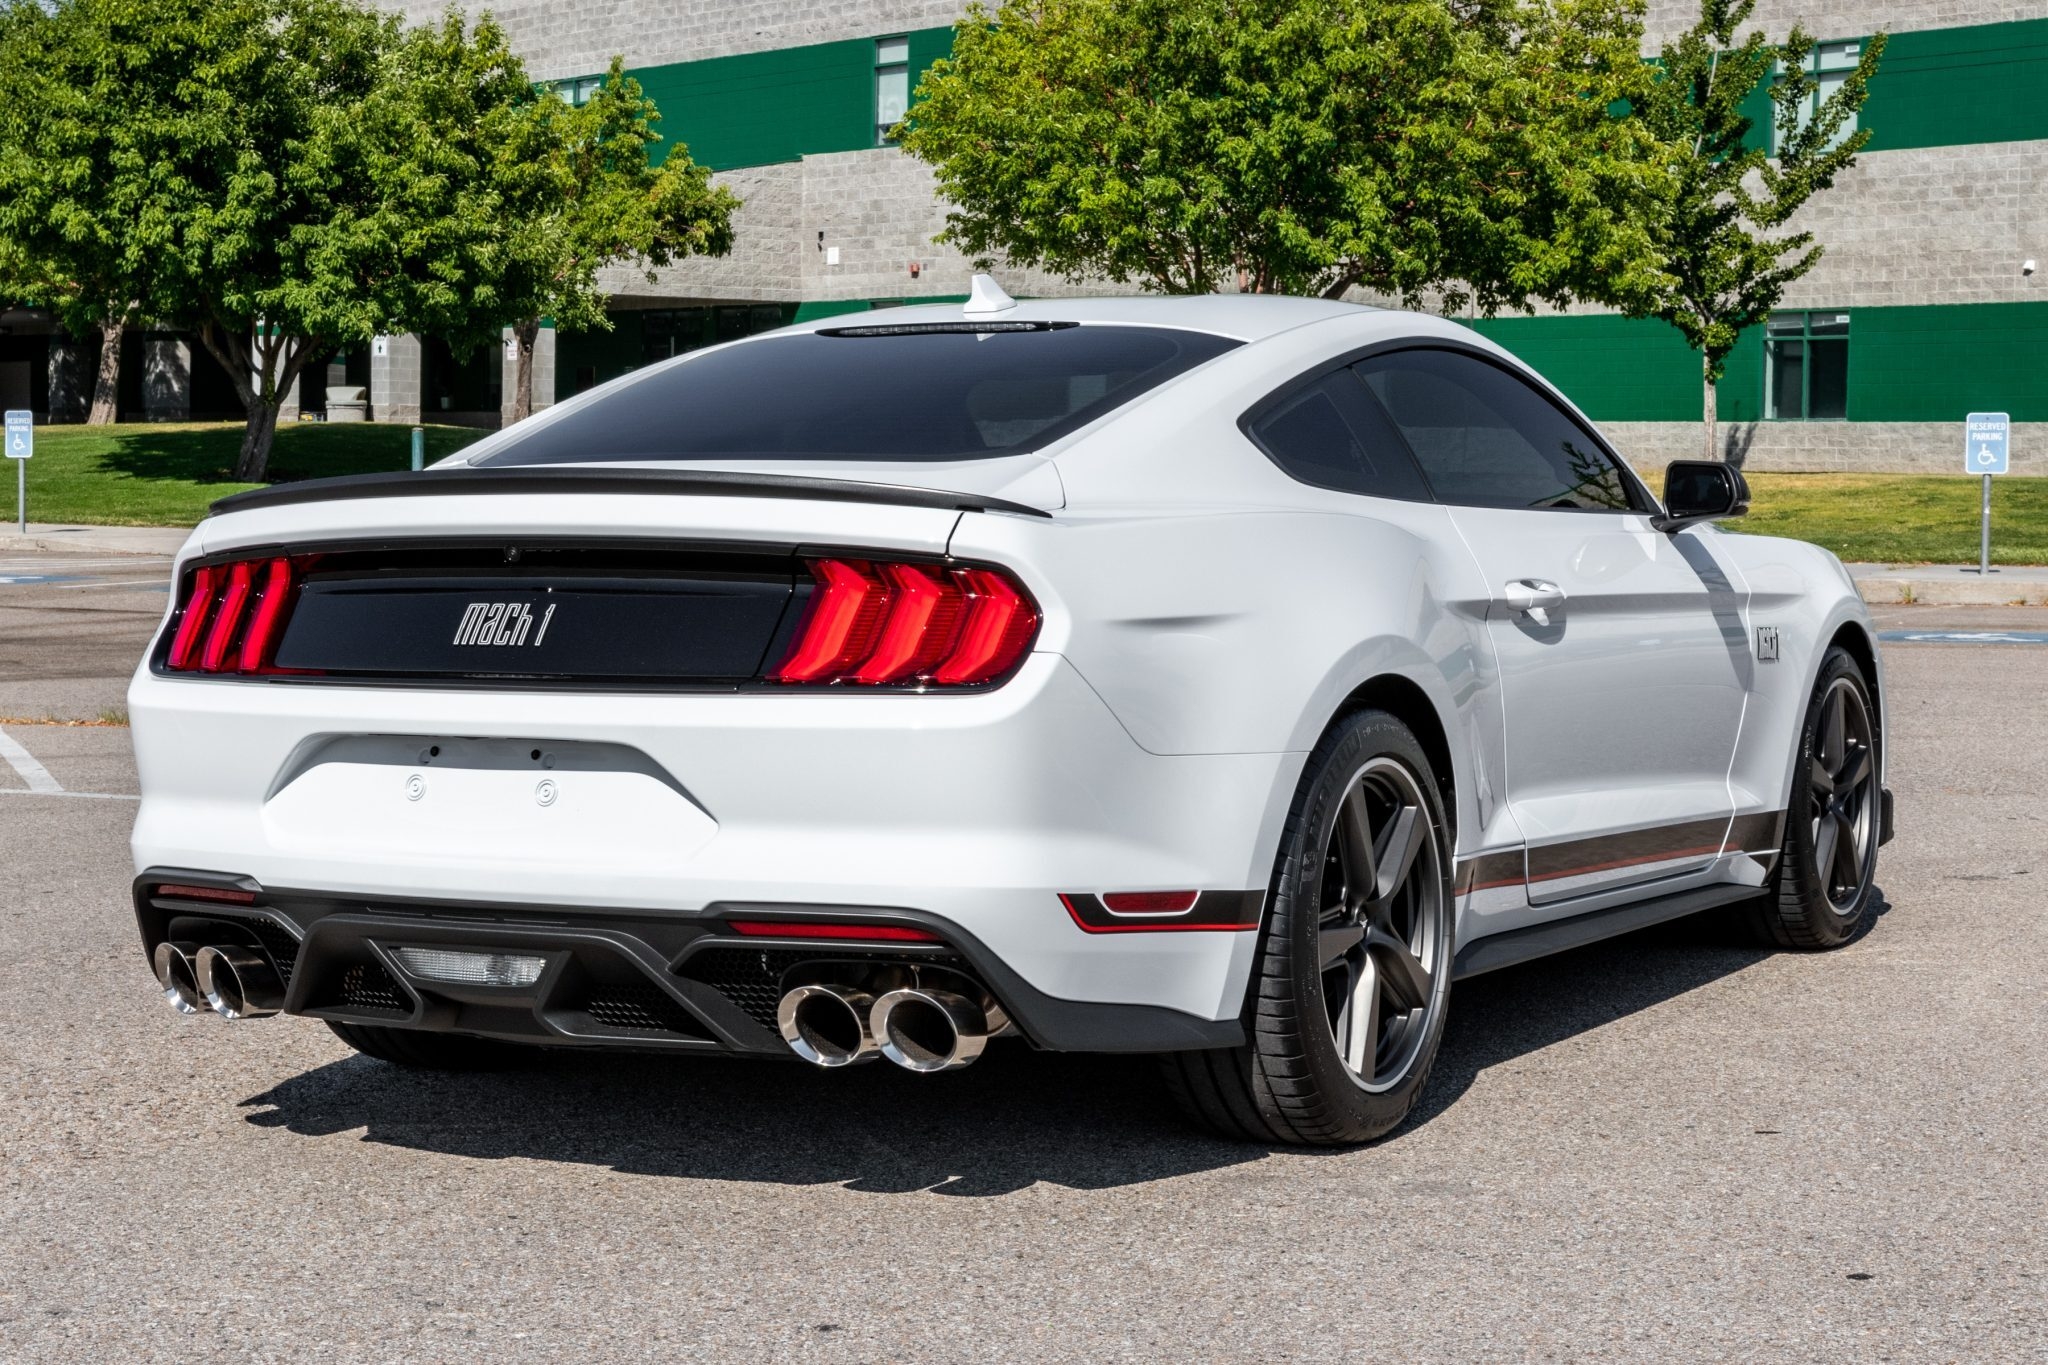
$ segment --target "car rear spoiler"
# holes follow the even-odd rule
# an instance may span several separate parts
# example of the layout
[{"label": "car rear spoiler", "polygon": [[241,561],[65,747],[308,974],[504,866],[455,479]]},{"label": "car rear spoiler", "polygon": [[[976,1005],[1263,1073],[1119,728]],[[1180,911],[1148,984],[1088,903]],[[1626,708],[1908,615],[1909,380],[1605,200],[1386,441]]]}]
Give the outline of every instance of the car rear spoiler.
[{"label": "car rear spoiler", "polygon": [[285,483],[234,494],[211,503],[214,515],[264,507],[343,500],[450,495],[583,493],[744,497],[835,501],[1052,517],[1045,509],[985,495],[838,479],[728,471],[545,466],[518,468],[455,468],[447,470],[366,474]]}]

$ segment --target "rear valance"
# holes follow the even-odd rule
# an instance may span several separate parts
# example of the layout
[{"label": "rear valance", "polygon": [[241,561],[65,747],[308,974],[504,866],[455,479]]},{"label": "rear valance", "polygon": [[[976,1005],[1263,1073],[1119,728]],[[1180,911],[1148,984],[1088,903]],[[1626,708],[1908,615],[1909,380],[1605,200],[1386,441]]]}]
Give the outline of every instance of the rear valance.
[{"label": "rear valance", "polygon": [[631,494],[763,498],[844,502],[1051,517],[1048,511],[1005,499],[967,493],[847,480],[733,471],[530,466],[515,468],[470,468],[358,475],[280,484],[228,496],[211,504],[215,516],[255,508],[319,502],[402,497],[497,494]]}]

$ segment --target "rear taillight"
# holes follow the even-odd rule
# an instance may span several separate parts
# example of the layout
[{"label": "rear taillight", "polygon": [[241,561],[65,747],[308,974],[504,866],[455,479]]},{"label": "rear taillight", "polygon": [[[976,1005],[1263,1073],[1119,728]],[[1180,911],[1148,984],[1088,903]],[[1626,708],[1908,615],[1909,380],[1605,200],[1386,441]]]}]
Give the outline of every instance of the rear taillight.
[{"label": "rear taillight", "polygon": [[793,645],[770,678],[785,684],[911,685],[961,687],[987,683],[1007,675],[1028,651],[1040,618],[1036,605],[1022,587],[1004,571],[988,568],[826,557],[808,562],[816,583]]},{"label": "rear taillight", "polygon": [[299,584],[299,574],[292,560],[282,556],[202,566],[191,574],[165,659],[166,669],[176,672],[261,674],[275,671],[272,662]]}]

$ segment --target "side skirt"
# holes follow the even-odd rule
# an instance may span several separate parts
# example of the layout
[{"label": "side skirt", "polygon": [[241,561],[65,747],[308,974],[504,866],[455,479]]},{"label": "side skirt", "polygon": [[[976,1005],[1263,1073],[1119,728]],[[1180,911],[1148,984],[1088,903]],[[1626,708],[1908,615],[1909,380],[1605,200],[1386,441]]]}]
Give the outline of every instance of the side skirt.
[{"label": "side skirt", "polygon": [[1557,953],[1759,895],[1757,887],[1720,884],[1698,888],[1491,935],[1465,944],[1454,960],[1454,981]]}]

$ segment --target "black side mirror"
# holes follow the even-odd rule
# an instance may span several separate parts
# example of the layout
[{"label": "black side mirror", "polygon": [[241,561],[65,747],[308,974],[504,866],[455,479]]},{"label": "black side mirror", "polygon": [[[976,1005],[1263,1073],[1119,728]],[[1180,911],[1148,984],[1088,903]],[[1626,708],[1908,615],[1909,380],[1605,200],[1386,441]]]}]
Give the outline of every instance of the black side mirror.
[{"label": "black side mirror", "polygon": [[1748,512],[1751,494],[1743,474],[1733,466],[1713,461],[1674,461],[1667,466],[1664,495],[1665,512],[1651,520],[1658,531],[1674,531],[1696,523],[1741,516]]}]

